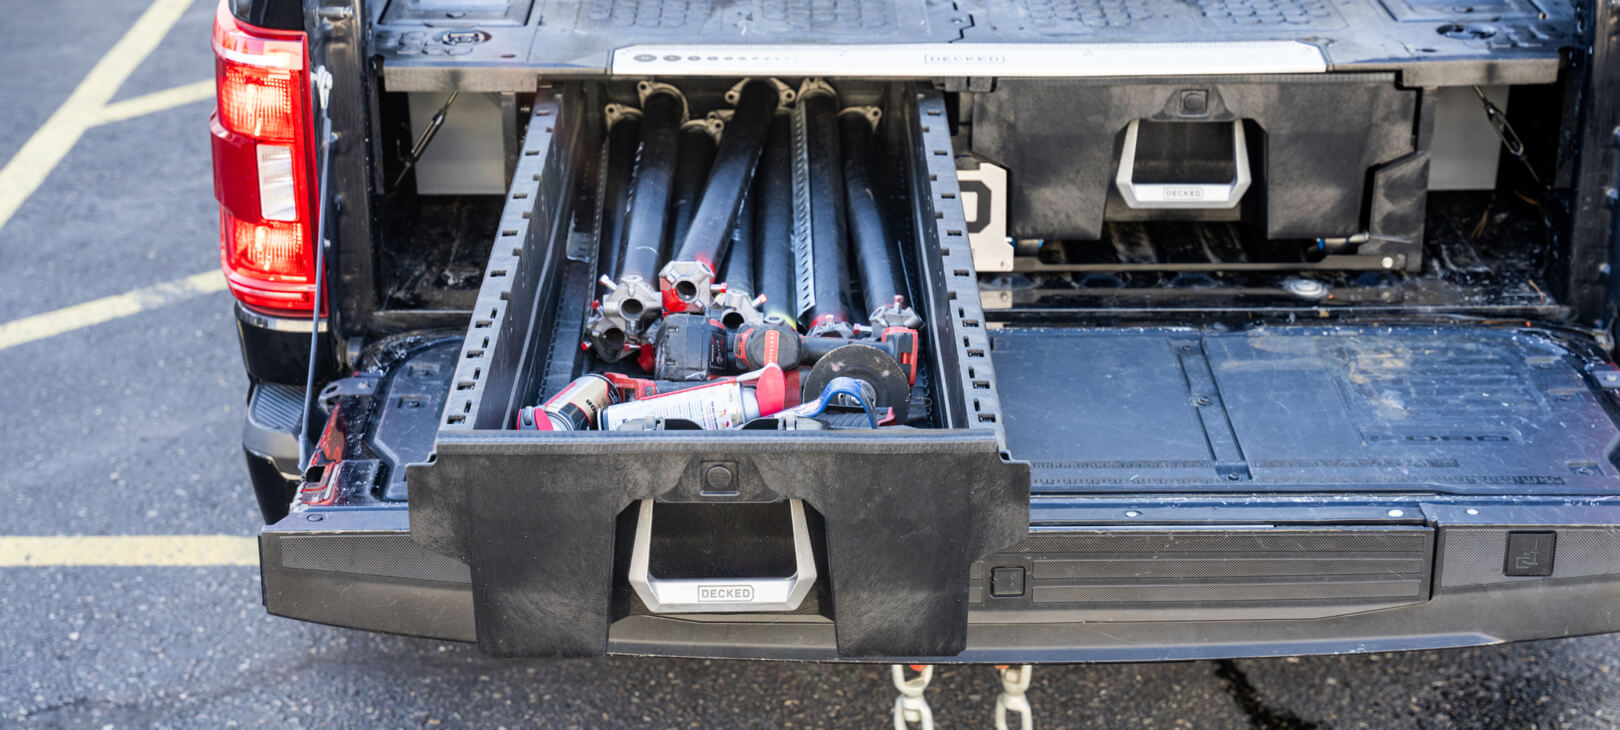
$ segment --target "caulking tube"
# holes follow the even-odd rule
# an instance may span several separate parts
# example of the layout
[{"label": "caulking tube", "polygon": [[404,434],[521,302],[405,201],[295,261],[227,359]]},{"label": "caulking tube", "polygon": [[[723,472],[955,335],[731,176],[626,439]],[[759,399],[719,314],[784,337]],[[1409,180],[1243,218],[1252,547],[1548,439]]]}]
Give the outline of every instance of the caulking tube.
[{"label": "caulking tube", "polygon": [[615,390],[609,378],[595,374],[588,374],[574,380],[542,405],[522,408],[518,415],[518,430],[564,431],[591,429],[597,421],[600,413],[613,402]]},{"label": "caulking tube", "polygon": [[785,393],[784,373],[780,366],[772,364],[764,368],[738,377],[648,397],[607,407],[600,413],[603,430],[615,430],[628,421],[646,418],[677,418],[693,421],[706,430],[720,430],[737,428],[752,419],[774,414],[783,408]]}]

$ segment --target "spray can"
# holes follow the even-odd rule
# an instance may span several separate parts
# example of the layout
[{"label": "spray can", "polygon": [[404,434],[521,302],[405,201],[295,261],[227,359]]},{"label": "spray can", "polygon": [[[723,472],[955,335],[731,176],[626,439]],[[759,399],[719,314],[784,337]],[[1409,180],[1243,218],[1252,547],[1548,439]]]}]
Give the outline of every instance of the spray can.
[{"label": "spray can", "polygon": [[615,391],[609,378],[595,374],[588,374],[576,379],[540,406],[523,407],[518,413],[518,430],[563,431],[592,429],[597,422],[599,414],[614,401]]},{"label": "spray can", "polygon": [[629,421],[646,418],[677,418],[693,421],[705,430],[719,430],[737,428],[752,419],[773,414],[784,408],[785,380],[781,367],[773,363],[760,370],[731,379],[722,380],[609,406],[601,412],[601,422],[603,430],[612,430]]}]

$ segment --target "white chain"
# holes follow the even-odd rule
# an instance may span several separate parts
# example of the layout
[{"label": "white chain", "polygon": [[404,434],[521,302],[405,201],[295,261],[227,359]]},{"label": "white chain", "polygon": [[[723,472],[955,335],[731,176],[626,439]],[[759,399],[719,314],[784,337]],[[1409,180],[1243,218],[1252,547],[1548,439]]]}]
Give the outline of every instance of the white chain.
[{"label": "white chain", "polygon": [[918,675],[908,680],[902,665],[893,663],[891,670],[893,684],[900,693],[895,702],[893,717],[895,730],[907,730],[914,722],[923,730],[933,730],[934,725],[932,712],[923,695],[933,675],[933,665],[923,665]]},{"label": "white chain", "polygon": [[1021,730],[1033,730],[1033,712],[1025,693],[1030,684],[1032,673],[1032,665],[1022,665],[1018,667],[1002,666],[996,667],[1002,686],[1002,692],[996,701],[995,718],[995,730],[1008,730],[1007,717],[1009,711],[1020,715]]}]

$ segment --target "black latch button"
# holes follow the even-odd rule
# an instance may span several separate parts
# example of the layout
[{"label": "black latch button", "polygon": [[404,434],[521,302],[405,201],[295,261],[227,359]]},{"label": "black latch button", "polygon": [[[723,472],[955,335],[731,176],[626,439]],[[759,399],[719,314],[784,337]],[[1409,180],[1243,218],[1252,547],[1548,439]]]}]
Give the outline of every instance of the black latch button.
[{"label": "black latch button", "polygon": [[993,597],[1011,597],[1022,596],[1025,592],[1025,569],[1021,567],[1000,567],[992,569],[990,592]]},{"label": "black latch button", "polygon": [[1553,571],[1556,537],[1556,532],[1509,532],[1503,573],[1508,576],[1550,576]]}]

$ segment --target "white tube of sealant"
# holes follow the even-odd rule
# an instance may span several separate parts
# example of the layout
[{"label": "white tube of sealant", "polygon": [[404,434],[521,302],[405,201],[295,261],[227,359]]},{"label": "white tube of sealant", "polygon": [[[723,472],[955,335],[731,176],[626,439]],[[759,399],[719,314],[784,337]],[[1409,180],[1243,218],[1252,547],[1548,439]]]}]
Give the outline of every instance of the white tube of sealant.
[{"label": "white tube of sealant", "polygon": [[772,364],[765,368],[732,380],[719,381],[610,406],[600,411],[601,427],[605,430],[615,430],[626,422],[646,418],[683,419],[694,422],[707,431],[738,428],[751,419],[774,414],[782,409],[785,385],[783,372],[778,365]]}]

